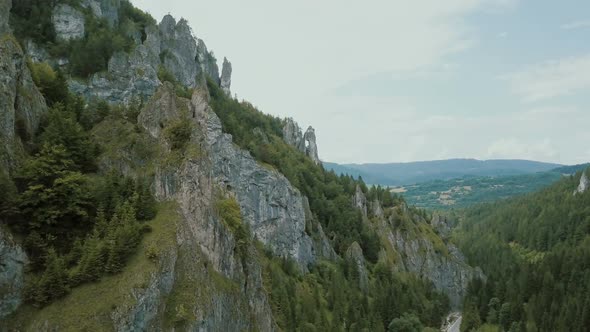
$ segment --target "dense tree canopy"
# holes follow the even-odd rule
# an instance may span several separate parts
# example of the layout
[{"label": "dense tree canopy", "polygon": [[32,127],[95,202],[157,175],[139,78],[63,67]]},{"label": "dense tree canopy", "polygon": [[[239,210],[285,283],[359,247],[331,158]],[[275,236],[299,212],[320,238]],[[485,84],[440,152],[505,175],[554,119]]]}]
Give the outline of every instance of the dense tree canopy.
[{"label": "dense tree canopy", "polygon": [[481,265],[488,277],[487,283],[475,282],[471,284],[465,303],[466,314],[477,319],[464,320],[465,330],[483,323],[495,324],[508,331],[586,331],[590,323],[590,192],[573,195],[581,175],[567,177],[545,190],[519,198],[471,208],[466,212],[456,235],[462,249],[472,264]]}]

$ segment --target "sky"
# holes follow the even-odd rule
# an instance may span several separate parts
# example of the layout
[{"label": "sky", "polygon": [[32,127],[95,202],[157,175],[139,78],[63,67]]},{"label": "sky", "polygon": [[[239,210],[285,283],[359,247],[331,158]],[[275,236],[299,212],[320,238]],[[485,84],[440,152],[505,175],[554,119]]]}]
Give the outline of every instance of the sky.
[{"label": "sky", "polygon": [[590,1],[584,0],[363,0],[300,0],[296,1],[252,0],[199,1],[189,0],[131,0],[136,6],[150,13],[159,20],[167,13],[187,19],[197,37],[203,39],[209,49],[214,51],[220,66],[224,56],[233,63],[232,92],[255,105],[263,112],[282,117],[292,117],[305,129],[309,125],[315,127],[320,160],[341,163],[402,162],[456,158],[501,159],[527,159],[567,164],[590,163]]}]

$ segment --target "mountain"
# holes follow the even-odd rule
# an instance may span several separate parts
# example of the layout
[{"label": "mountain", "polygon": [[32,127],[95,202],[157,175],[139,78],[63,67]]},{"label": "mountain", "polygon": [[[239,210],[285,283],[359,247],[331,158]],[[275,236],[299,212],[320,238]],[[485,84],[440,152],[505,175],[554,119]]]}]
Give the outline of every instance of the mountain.
[{"label": "mountain", "polygon": [[477,206],[463,212],[453,237],[470,261],[480,263],[487,277],[487,282],[475,282],[470,285],[464,305],[462,330],[476,329],[484,323],[491,331],[495,327],[503,330],[520,331],[587,331],[590,324],[590,229],[590,194],[587,175],[590,170],[563,178],[546,189],[517,198]]},{"label": "mountain", "polygon": [[187,22],[168,15],[159,22],[124,0],[42,0],[18,1],[0,0],[0,137],[3,143],[0,147],[0,330],[37,331],[250,331],[396,330],[411,323],[417,330],[438,328],[449,311],[460,309],[470,281],[485,278],[480,269],[468,265],[450,238],[450,221],[411,206],[385,189],[367,186],[363,181],[333,174],[320,166],[315,131],[311,126],[304,133],[293,119],[278,119],[231,97],[231,63],[224,58],[221,73],[212,52],[194,35]]},{"label": "mountain", "polygon": [[333,170],[338,174],[348,174],[356,177],[361,176],[367,183],[385,185],[399,185],[414,184],[436,180],[446,180],[468,176],[497,176],[527,174],[550,170],[563,165],[524,160],[493,160],[459,159],[401,163],[367,164],[345,164],[323,163],[326,169]]}]

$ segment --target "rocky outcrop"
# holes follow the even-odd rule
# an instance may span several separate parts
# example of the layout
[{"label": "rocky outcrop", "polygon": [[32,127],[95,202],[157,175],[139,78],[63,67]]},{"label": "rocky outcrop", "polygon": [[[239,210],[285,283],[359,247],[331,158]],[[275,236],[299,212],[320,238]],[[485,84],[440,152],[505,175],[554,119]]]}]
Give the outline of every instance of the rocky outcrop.
[{"label": "rocky outcrop", "polygon": [[287,144],[293,146],[305,154],[305,143],[302,132],[297,123],[291,118],[286,118],[285,123],[283,127],[283,138]]},{"label": "rocky outcrop", "polygon": [[367,217],[367,200],[359,185],[356,186],[354,197],[353,195],[352,200],[352,202],[353,206],[359,209],[362,213],[364,217]]},{"label": "rocky outcrop", "polygon": [[321,162],[318,155],[318,150],[316,140],[315,130],[310,125],[304,135],[304,139],[306,143],[306,154],[314,163],[318,165],[322,163]]},{"label": "rocky outcrop", "polygon": [[197,62],[205,76],[204,78],[208,77],[213,80],[216,84],[220,85],[219,69],[218,68],[217,61],[212,51],[208,51],[206,46],[203,40],[197,38]]},{"label": "rocky outcrop", "polygon": [[187,21],[182,19],[177,23],[175,19],[170,15],[166,15],[159,25],[162,43],[161,45],[162,51],[162,59],[164,67],[182,84],[189,87],[195,87],[197,84],[196,78],[201,74],[201,69],[195,61],[197,57],[197,42],[193,36]]},{"label": "rocky outcrop", "polygon": [[441,238],[446,239],[450,237],[452,229],[450,220],[446,217],[438,214],[436,214],[432,216],[431,224],[433,228],[441,237]]},{"label": "rocky outcrop", "polygon": [[590,188],[590,181],[587,176],[586,173],[586,171],[584,171],[581,176],[580,181],[578,187],[574,192],[574,195],[583,193]]},{"label": "rocky outcrop", "polygon": [[27,56],[34,62],[42,62],[46,61],[51,58],[50,57],[49,53],[44,49],[40,47],[31,40],[30,39],[25,42],[25,48]]},{"label": "rocky outcrop", "polygon": [[369,285],[369,281],[368,272],[366,267],[362,249],[357,242],[353,242],[347,250],[345,254],[345,258],[349,261],[356,270],[355,274],[358,279],[358,284],[360,289],[367,292]]},{"label": "rocky outcrop", "polygon": [[6,34],[0,38],[0,76],[0,142],[0,167],[7,169],[14,169],[18,157],[22,150],[22,143],[31,140],[39,125],[42,116],[47,110],[44,99],[33,82],[23,52],[18,43],[11,35]]},{"label": "rocky outcrop", "polygon": [[9,233],[0,228],[0,321],[5,317],[17,309],[23,299],[21,295],[24,285],[24,267],[27,261],[27,257],[24,251],[12,238]]},{"label": "rocky outcrop", "polygon": [[[468,283],[475,278],[486,279],[479,268],[474,268],[468,265],[464,257],[456,247],[450,241],[444,241],[445,237],[438,236],[433,228],[421,217],[415,214],[404,204],[393,208],[385,214],[389,218],[378,218],[374,226],[376,231],[384,242],[386,250],[381,253],[379,260],[393,263],[393,270],[409,272],[432,282],[436,289],[448,295],[452,308],[461,308],[463,298],[466,294]],[[440,219],[441,224],[445,219]],[[438,223],[438,219],[433,222]]]},{"label": "rocky outcrop", "polygon": [[120,0],[83,0],[81,4],[84,8],[89,8],[96,17],[102,18],[106,19],[110,26],[112,27],[118,24],[119,18]]},{"label": "rocky outcrop", "polygon": [[0,35],[6,32],[8,32],[9,28],[9,16],[12,5],[12,0],[0,0]]},{"label": "rocky outcrop", "polygon": [[235,193],[241,208],[244,219],[249,225],[252,232],[256,238],[269,246],[277,256],[293,258],[303,269],[307,269],[307,265],[313,262],[312,241],[305,231],[305,212],[303,206],[303,197],[297,189],[291,186],[289,182],[282,174],[261,165],[247,152],[238,148],[233,144],[231,135],[222,133],[221,122],[212,110],[207,109],[206,118],[206,130],[207,144],[211,153],[213,175],[222,186]]},{"label": "rocky outcrop", "polygon": [[185,160],[175,167],[163,164],[157,167],[154,186],[158,199],[164,201],[174,200],[178,203],[181,218],[176,224],[176,244],[166,256],[160,274],[154,277],[147,288],[137,295],[138,302],[132,309],[119,314],[118,330],[126,331],[147,330],[162,330],[162,304],[171,293],[179,292],[194,299],[184,309],[195,317],[186,322],[186,331],[214,331],[249,330],[272,331],[277,330],[263,285],[261,267],[257,260],[254,246],[250,245],[245,252],[238,252],[236,235],[219,219],[215,204],[220,194],[230,195],[226,189],[220,187],[215,168],[220,166],[212,159],[214,151],[205,153],[210,117],[214,116],[208,106],[208,93],[200,88],[194,93],[191,101],[176,97],[171,84],[164,84],[144,108],[138,118],[138,124],[162,145],[166,145],[166,138],[162,133],[170,124],[182,119],[190,121],[193,129],[189,145],[202,152],[185,156]]},{"label": "rocky outcrop", "polygon": [[321,163],[318,156],[318,152],[316,140],[315,131],[310,125],[304,135],[298,124],[291,118],[287,118],[283,127],[283,138],[288,144],[293,146],[299,150],[304,153],[315,163],[319,165]]},{"label": "rocky outcrop", "polygon": [[93,74],[87,82],[71,79],[68,84],[73,92],[84,96],[88,99],[99,98],[112,103],[128,103],[137,99],[146,100],[153,95],[161,83],[158,77],[158,71],[162,69],[172,74],[179,82],[187,87],[192,88],[205,85],[205,77],[209,75],[218,85],[220,81],[215,58],[207,49],[203,41],[195,38],[186,20],[181,20],[177,23],[173,16],[167,15],[158,26],[150,26],[146,28],[144,41],[137,40],[137,44],[130,54],[120,52],[113,55],[108,64],[108,72]]},{"label": "rocky outcrop", "polygon": [[74,93],[82,95],[88,99],[99,98],[107,101],[111,103],[128,103],[132,101],[136,98],[143,99],[147,99],[154,94],[157,88],[161,83],[158,78],[158,70],[160,62],[160,35],[157,29],[153,27],[147,29],[146,39],[141,45],[137,45],[131,54],[121,52],[115,53],[108,63],[108,73],[99,73],[92,75],[88,83],[86,83],[71,79],[69,82],[69,87]]},{"label": "rocky outcrop", "polygon": [[85,18],[83,13],[69,5],[65,4],[59,4],[53,9],[52,20],[57,38],[64,40],[68,40],[82,38],[85,32]]},{"label": "rocky outcrop", "polygon": [[231,96],[231,83],[232,67],[231,62],[228,61],[227,58],[224,58],[221,77],[220,86],[222,90],[226,95]]}]

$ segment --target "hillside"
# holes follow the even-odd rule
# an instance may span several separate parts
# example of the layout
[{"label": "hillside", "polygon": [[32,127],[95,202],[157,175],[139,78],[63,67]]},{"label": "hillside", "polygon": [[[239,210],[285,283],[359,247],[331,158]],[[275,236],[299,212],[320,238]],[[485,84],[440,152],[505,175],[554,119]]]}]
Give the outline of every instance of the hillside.
[{"label": "hillside", "polygon": [[524,160],[491,160],[461,159],[450,159],[446,160],[400,163],[368,164],[345,164],[323,163],[326,168],[334,171],[338,174],[348,174],[356,177],[361,176],[367,183],[391,186],[415,184],[436,180],[446,180],[471,176],[499,176],[527,174],[551,170],[562,165]]},{"label": "hillside", "polygon": [[186,20],[165,16],[160,23],[125,0],[96,0],[20,1],[0,0],[0,68],[0,111],[0,156],[0,258],[0,330],[43,331],[382,331],[411,327],[437,329],[449,311],[460,309],[470,281],[485,278],[479,269],[470,266],[450,239],[447,221],[412,206],[383,188],[369,187],[361,180],[328,172],[320,165],[314,128],[302,132],[293,119],[281,119],[263,113],[249,103],[231,98],[231,63],[224,58],[221,73],[212,52],[194,35]]},{"label": "hillside", "polygon": [[574,176],[565,177],[546,189],[521,197],[471,208],[465,212],[455,232],[454,237],[471,262],[479,262],[488,278],[486,283],[476,282],[471,284],[465,301],[462,331],[467,331],[482,324],[498,325],[505,330],[516,331],[586,331],[590,323],[590,228],[590,197],[588,177],[580,172]]}]

